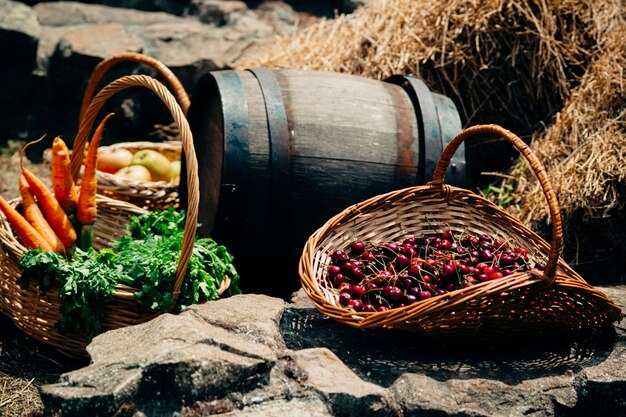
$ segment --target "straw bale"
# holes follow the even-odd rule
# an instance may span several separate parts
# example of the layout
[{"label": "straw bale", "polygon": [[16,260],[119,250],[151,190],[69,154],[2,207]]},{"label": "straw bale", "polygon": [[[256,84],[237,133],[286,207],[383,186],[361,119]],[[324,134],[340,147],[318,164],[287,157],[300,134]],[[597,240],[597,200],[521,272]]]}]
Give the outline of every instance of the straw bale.
[{"label": "straw bale", "polygon": [[[555,116],[554,121],[542,135],[537,134],[530,146],[543,162],[559,197],[561,207],[566,221],[607,216],[624,209],[626,204],[626,26],[610,28],[602,42],[599,55],[581,78],[580,84],[574,89],[561,111]],[[521,162],[513,169],[516,200],[510,210],[528,224],[546,219],[547,213],[542,192],[534,178],[527,170],[519,169]]]},{"label": "straw bale", "polygon": [[420,75],[432,90],[445,94],[455,101],[465,124],[496,122],[521,134],[530,133],[548,121],[561,106],[573,86],[577,84],[577,76],[584,73],[597,49],[599,36],[621,11],[621,0],[584,1],[538,0],[515,1],[495,0],[453,0],[441,1],[419,0],[376,0],[350,15],[342,15],[332,20],[325,19],[289,37],[280,38],[268,48],[246,58],[245,62],[236,63],[237,68],[262,65],[278,68],[296,68],[342,72],[380,79],[399,73]]}]

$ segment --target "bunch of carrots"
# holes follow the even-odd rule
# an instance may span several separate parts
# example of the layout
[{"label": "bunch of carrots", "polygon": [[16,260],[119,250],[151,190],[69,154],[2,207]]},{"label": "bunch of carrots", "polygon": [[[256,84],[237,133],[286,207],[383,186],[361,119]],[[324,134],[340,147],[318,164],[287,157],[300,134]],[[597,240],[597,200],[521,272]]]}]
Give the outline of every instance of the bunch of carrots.
[{"label": "bunch of carrots", "polygon": [[22,151],[20,162],[21,172],[19,188],[22,200],[22,214],[0,196],[0,208],[26,248],[69,254],[77,243],[81,249],[86,250],[93,245],[93,226],[97,215],[96,196],[97,187],[96,174],[97,152],[106,121],[114,114],[112,113],[105,117],[95,131],[84,159],[84,173],[78,193],[70,169],[70,153],[64,141],[59,137],[54,138],[52,149],[52,191],[22,163],[25,150],[32,142],[26,145]]}]

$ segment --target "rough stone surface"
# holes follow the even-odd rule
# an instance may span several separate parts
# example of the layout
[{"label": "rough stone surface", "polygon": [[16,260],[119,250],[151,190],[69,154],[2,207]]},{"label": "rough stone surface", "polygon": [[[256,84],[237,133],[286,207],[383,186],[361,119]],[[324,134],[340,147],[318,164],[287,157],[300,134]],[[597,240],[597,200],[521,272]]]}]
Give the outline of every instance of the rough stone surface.
[{"label": "rough stone surface", "polygon": [[[12,117],[0,119],[0,130],[3,136],[12,137],[25,130],[28,138],[45,134],[63,136],[69,143],[76,134],[79,108],[87,81],[95,66],[106,57],[124,51],[140,52],[158,59],[172,70],[190,94],[200,76],[209,71],[229,68],[232,62],[257,43],[274,37],[277,31],[264,17],[250,9],[244,3],[228,1],[210,3],[215,13],[222,14],[223,22],[201,21],[202,16],[193,13],[197,8],[189,2],[180,2],[184,9],[177,15],[166,5],[167,1],[154,1],[152,6],[143,9],[169,11],[146,11],[114,6],[132,6],[133,1],[90,4],[79,2],[42,2],[30,7],[20,3],[2,0],[0,6],[0,49],[7,45],[25,45],[9,48],[30,66],[25,70],[14,67],[2,71],[2,77],[9,86],[0,89],[0,111],[8,112]],[[170,124],[171,117],[163,105],[148,90],[132,89],[110,98],[107,109],[118,114],[109,126],[110,135],[118,140],[145,140],[156,124]],[[124,75],[139,73],[158,76],[154,70],[135,63],[126,62],[115,65],[102,80],[101,86]],[[8,10],[17,10],[21,15],[30,16],[29,20],[10,16]],[[19,31],[15,31],[13,22],[20,22]],[[19,34],[19,39],[13,40],[12,34]]]},{"label": "rough stone surface", "polygon": [[[235,314],[230,314],[233,320],[222,319],[223,327],[214,326],[201,317],[201,305],[195,311],[188,310],[178,315],[164,314],[147,323],[106,333],[95,338],[89,349],[93,365],[64,375],[59,383],[42,388],[42,398],[51,408],[62,410],[64,415],[96,415],[103,410],[112,414],[126,402],[131,402],[148,415],[168,415],[181,409],[184,404],[234,391],[247,391],[266,381],[276,361],[276,353],[260,342],[260,332],[255,336],[229,330],[237,327]],[[258,297],[240,298],[235,304],[229,299],[203,305],[219,308],[226,302],[236,311],[239,305],[244,311],[249,303],[257,304]],[[248,322],[248,328],[255,330],[254,323]]]},{"label": "rough stone surface", "polygon": [[236,19],[244,13],[248,12],[248,8],[246,3],[241,1],[201,0],[195,0],[191,3],[197,8],[197,14],[200,20],[205,23],[211,23],[221,27]]},{"label": "rough stone surface", "polygon": [[297,367],[301,369],[306,379],[305,383],[323,394],[328,400],[335,415],[342,415],[359,414],[371,416],[378,415],[388,415],[391,408],[386,397],[386,390],[375,384],[364,381],[349,368],[331,351],[325,348],[315,348],[296,351],[289,355]]},{"label": "rough stone surface", "polygon": [[4,64],[8,64],[30,67],[34,64],[41,28],[36,15],[31,8],[19,2],[8,0],[0,0],[0,55]]},{"label": "rough stone surface", "polygon": [[[58,383],[44,386],[42,392],[47,415],[62,409],[63,416],[100,415],[200,416],[205,415],[250,416],[445,416],[525,416],[544,417],[620,416],[626,406],[626,332],[623,322],[616,326],[615,333],[593,341],[544,346],[540,340],[529,340],[528,345],[470,350],[459,343],[446,345],[390,331],[362,331],[344,326],[319,314],[299,291],[288,305],[282,300],[261,295],[242,295],[189,308],[178,315],[163,315],[147,323],[106,333],[95,338],[89,349],[93,363],[87,367],[65,374]],[[626,304],[626,285],[598,287],[623,308]]]},{"label": "rough stone surface", "polygon": [[[201,319],[212,325],[220,327],[237,334],[244,334],[269,347],[275,351],[281,351],[285,349],[285,344],[279,329],[279,324],[286,304],[283,300],[263,295],[250,294],[243,296],[235,296],[212,303],[189,306],[185,313]],[[241,298],[245,298],[246,302],[241,302]]]}]

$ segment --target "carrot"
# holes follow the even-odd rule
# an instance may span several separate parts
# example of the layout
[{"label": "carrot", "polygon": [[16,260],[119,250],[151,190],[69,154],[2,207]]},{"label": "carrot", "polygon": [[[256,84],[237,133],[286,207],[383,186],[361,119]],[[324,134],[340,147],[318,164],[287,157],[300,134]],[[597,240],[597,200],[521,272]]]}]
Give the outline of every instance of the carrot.
[{"label": "carrot", "polygon": [[62,253],[65,252],[65,248],[61,241],[52,229],[44,217],[31,192],[27,181],[24,175],[21,175],[19,184],[20,192],[22,199],[22,210],[24,218],[30,223],[49,244],[52,249],[56,252]]},{"label": "carrot", "polygon": [[96,195],[97,189],[97,181],[96,173],[98,149],[105,125],[108,119],[115,114],[110,112],[101,122],[97,128],[89,144],[87,154],[84,159],[84,171],[81,184],[76,211],[76,215],[78,220],[81,225],[81,248],[85,250],[90,247],[93,240],[93,230],[92,226],[96,219],[97,213]]},{"label": "carrot", "polygon": [[63,140],[57,136],[54,140],[52,146],[52,186],[54,194],[59,203],[65,212],[69,215],[75,213],[77,202],[77,194],[74,181],[70,169],[70,155],[67,146]]},{"label": "carrot", "polygon": [[23,166],[23,158],[26,148],[34,142],[30,142],[23,148],[20,163],[22,173],[27,181],[30,189],[37,199],[37,201],[46,219],[53,230],[66,248],[70,248],[76,241],[77,235],[68,217],[48,187],[34,174]]},{"label": "carrot", "polygon": [[32,249],[40,248],[44,251],[51,251],[52,247],[50,245],[33,226],[31,226],[28,222],[17,210],[10,206],[8,202],[1,197],[0,198],[0,209],[5,215],[7,219],[16,232],[25,247]]}]

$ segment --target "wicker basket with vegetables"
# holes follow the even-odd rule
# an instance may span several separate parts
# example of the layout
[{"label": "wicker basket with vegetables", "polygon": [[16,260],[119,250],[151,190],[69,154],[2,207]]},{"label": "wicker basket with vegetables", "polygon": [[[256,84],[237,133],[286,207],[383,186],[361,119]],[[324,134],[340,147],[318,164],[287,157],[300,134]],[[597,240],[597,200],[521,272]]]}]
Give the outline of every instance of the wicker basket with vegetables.
[{"label": "wicker basket with vegetables", "polygon": [[[138,141],[134,142],[121,142],[108,146],[103,146],[99,148],[98,168],[96,175],[98,179],[98,193],[116,199],[129,202],[150,210],[163,209],[171,206],[178,207],[179,203],[178,187],[182,145],[178,139],[164,142]],[[135,52],[124,52],[108,56],[95,67],[87,84],[82,101],[79,124],[83,123],[98,84],[111,68],[122,62],[133,62],[141,64],[156,71],[166,82],[185,116],[190,105],[190,100],[181,82],[169,68],[155,58]],[[75,142],[74,147],[83,147],[87,136],[81,136]],[[162,169],[153,170],[153,167],[166,167],[164,173]],[[80,165],[77,159],[75,167]],[[140,169],[147,166],[151,169]],[[158,158],[157,164],[152,162]]]},{"label": "wicker basket with vegetables", "polygon": [[150,212],[129,203],[112,199],[96,194],[97,183],[95,173],[97,149],[106,122],[112,115],[106,116],[95,131],[84,159],[83,177],[80,187],[75,187],[68,151],[60,138],[54,139],[52,165],[53,190],[49,190],[27,169],[23,169],[21,198],[8,202],[0,200],[0,309],[28,334],[72,356],[84,356],[87,342],[102,331],[144,322],[164,312],[174,312],[186,305],[202,302],[238,292],[237,284],[238,276],[232,264],[232,255],[210,238],[196,239],[199,191],[196,160],[190,130],[183,113],[173,97],[161,83],[145,75],[123,77],[106,86],[92,101],[78,135],[88,135],[102,105],[110,96],[126,88],[136,86],[151,89],[167,105],[180,129],[185,154],[189,194],[186,213],[169,208],[163,211]]}]

